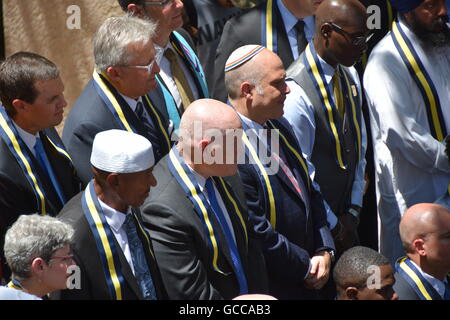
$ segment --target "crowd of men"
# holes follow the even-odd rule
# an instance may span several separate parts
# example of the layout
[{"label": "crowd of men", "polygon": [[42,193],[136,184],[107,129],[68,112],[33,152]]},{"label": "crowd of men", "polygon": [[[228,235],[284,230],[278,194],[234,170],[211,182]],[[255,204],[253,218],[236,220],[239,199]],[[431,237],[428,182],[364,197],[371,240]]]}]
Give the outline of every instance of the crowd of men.
[{"label": "crowd of men", "polygon": [[[368,0],[265,0],[255,7],[244,11],[223,0],[188,1],[192,10],[185,11],[182,0],[145,1],[117,0],[126,15],[106,19],[93,36],[95,71],[68,114],[61,138],[54,128],[63,121],[64,87],[57,66],[46,58],[32,52],[17,52],[0,63],[0,278],[6,286],[0,288],[0,299],[147,299],[229,299],[259,295],[281,299],[396,300],[450,300],[450,54],[450,32],[448,0],[382,0],[385,31],[369,29]],[[379,252],[362,244],[360,222],[371,208],[363,208],[370,183],[376,184],[376,209],[379,219]],[[197,25],[182,29],[186,12]],[[211,36],[212,22],[222,21],[223,28]],[[71,271],[80,276],[73,287],[68,284]],[[367,167],[373,163],[374,175]]]}]

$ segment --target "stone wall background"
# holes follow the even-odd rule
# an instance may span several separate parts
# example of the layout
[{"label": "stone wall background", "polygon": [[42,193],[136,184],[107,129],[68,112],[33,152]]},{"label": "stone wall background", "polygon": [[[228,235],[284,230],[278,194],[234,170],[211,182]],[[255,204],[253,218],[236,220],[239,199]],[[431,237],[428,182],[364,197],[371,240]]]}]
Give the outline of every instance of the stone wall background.
[{"label": "stone wall background", "polygon": [[[6,57],[18,51],[31,51],[44,56],[54,62],[60,69],[62,79],[65,85],[65,95],[68,105],[65,111],[65,116],[91,77],[94,69],[92,38],[96,30],[107,17],[122,15],[122,11],[116,0],[2,0],[3,11],[5,42],[5,53]],[[71,15],[67,10],[70,5],[77,5],[80,9],[80,29],[69,29],[66,24]],[[58,130],[61,134],[64,121],[58,126]]]}]

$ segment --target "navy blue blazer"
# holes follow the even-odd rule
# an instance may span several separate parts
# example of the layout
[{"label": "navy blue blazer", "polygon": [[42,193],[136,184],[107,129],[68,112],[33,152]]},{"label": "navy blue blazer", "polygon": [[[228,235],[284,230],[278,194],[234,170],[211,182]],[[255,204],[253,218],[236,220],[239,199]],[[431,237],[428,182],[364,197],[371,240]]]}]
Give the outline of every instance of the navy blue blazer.
[{"label": "navy blue blazer", "polygon": [[[90,161],[90,157],[92,150],[92,146],[95,135],[100,132],[112,129],[121,129],[120,125],[101,98],[96,89],[92,79],[86,86],[69,113],[66,120],[62,137],[64,143],[72,159],[80,178],[85,186],[92,178],[92,171]],[[122,97],[110,84],[109,87],[123,108],[126,117],[139,134],[147,138],[152,144],[156,162],[158,161],[166,154],[170,151],[162,132],[158,128],[157,123],[157,119],[152,118],[153,124],[148,132],[135,114]],[[158,87],[149,94],[152,104],[156,108],[164,128],[168,128],[169,121],[163,96],[161,89]],[[150,113],[150,117],[154,116]]]},{"label": "navy blue blazer", "polygon": [[[246,155],[246,164],[239,164],[239,171],[244,187],[250,219],[254,222],[255,232],[262,236],[264,252],[268,271],[270,294],[280,299],[311,299],[318,298],[315,292],[304,288],[302,283],[309,270],[310,258],[317,252],[324,249],[334,249],[334,243],[326,219],[326,213],[321,194],[313,188],[309,177],[304,171],[292,152],[283,144],[280,137],[280,154],[299,182],[303,196],[302,198],[281,168],[273,175],[268,175],[274,193],[276,212],[276,223],[275,228],[270,224],[268,201],[268,196],[263,185],[263,180],[256,165],[250,163]],[[270,120],[301,156],[301,149],[289,124],[285,118]]]}]

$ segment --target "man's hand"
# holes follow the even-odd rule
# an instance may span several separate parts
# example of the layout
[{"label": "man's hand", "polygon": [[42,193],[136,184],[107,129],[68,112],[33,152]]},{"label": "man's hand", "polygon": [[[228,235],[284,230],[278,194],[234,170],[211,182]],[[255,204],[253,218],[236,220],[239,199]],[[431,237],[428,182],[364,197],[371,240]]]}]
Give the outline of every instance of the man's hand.
[{"label": "man's hand", "polygon": [[326,251],[321,251],[311,258],[311,267],[310,272],[307,278],[304,283],[305,287],[309,289],[319,290],[325,285],[328,280],[330,272],[331,266],[331,258],[330,254]]},{"label": "man's hand", "polygon": [[337,251],[339,255],[345,251],[359,244],[359,239],[357,231],[358,223],[358,219],[350,213],[347,212],[339,216],[339,223],[342,229],[340,230],[338,238],[334,238]]}]

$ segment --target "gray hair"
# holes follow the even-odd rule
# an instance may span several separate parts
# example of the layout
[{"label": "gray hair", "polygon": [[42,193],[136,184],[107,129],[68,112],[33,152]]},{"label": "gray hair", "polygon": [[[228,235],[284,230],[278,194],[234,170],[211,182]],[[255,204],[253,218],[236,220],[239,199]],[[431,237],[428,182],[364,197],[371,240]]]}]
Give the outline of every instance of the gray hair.
[{"label": "gray hair", "polygon": [[103,23],[95,34],[93,43],[96,68],[98,72],[106,71],[107,67],[114,66],[127,65],[134,58],[127,48],[130,44],[142,42],[145,46],[155,34],[156,24],[147,19],[141,19],[128,14],[120,17],[113,17],[109,18]]},{"label": "gray hair", "polygon": [[257,94],[262,95],[264,93],[260,85],[260,83],[264,75],[263,68],[259,65],[255,63],[253,58],[248,61],[237,67],[229,71],[225,72],[224,77],[225,83],[225,87],[230,98],[231,99],[235,99],[239,97],[240,93],[240,85],[244,82],[248,82],[256,88]]},{"label": "gray hair", "polygon": [[26,279],[30,277],[31,263],[36,257],[40,257],[46,261],[49,262],[53,253],[57,250],[71,244],[74,230],[71,226],[53,217],[47,216],[41,216],[37,214],[31,215],[21,215],[18,219],[7,232],[5,237],[4,252],[6,260],[12,272],[15,279],[20,280]]}]

